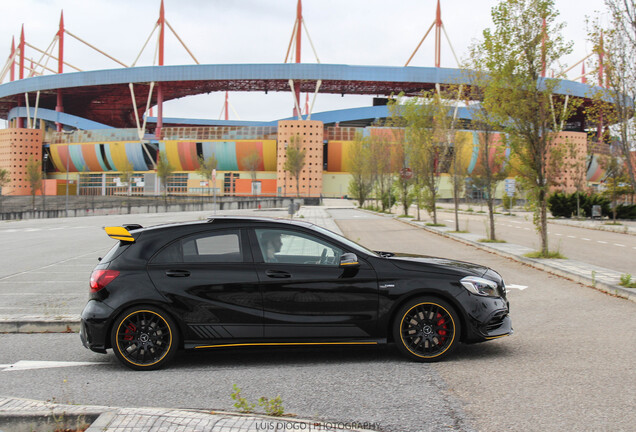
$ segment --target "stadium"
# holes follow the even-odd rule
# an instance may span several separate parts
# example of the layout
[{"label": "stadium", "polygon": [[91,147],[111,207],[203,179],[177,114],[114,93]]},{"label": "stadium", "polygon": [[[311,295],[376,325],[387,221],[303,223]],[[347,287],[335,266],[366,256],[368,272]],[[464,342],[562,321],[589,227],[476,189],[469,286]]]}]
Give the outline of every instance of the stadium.
[{"label": "stadium", "polygon": [[[0,131],[0,168],[8,170],[12,181],[2,188],[2,195],[29,195],[31,191],[26,164],[31,157],[40,162],[45,176],[40,192],[49,195],[159,195],[164,187],[170,195],[196,195],[285,197],[297,195],[296,185],[284,167],[286,148],[293,136],[301,137],[306,156],[299,180],[298,196],[307,197],[337,197],[347,195],[351,169],[349,156],[355,135],[370,136],[383,134],[384,120],[390,116],[387,101],[395,95],[417,96],[421,91],[450,86],[471,87],[470,80],[462,69],[441,68],[439,60],[443,27],[439,2],[435,19],[420,43],[434,30],[436,51],[435,67],[402,66],[365,66],[300,62],[303,21],[301,0],[284,64],[206,64],[164,65],[164,39],[169,29],[179,37],[167,20],[162,2],[155,27],[157,40],[157,64],[152,66],[123,65],[118,69],[77,71],[64,60],[64,38],[82,39],[65,29],[63,15],[53,41],[46,51],[31,45],[22,34],[12,48],[0,77],[0,118],[7,119],[8,127]],[[557,97],[581,100],[578,110],[559,134],[557,141],[574,143],[576,148],[574,159],[587,174],[587,182],[598,182],[604,174],[598,158],[609,150],[589,139],[584,110],[591,102],[589,96],[592,92],[582,73],[581,82],[561,79],[555,92]],[[233,92],[290,92],[294,100],[293,116],[273,121],[229,121],[227,99]],[[185,97],[217,92],[226,94],[225,120],[207,120],[163,117],[163,102]],[[473,127],[470,108],[457,102],[456,114],[472,145],[466,149],[465,168],[468,178],[486,156],[479,151],[479,131]],[[314,113],[309,99],[321,94],[373,96],[373,105]],[[174,171],[163,186],[156,173],[159,154],[165,154]],[[200,161],[214,156],[217,162],[214,177],[209,181],[198,172]],[[575,179],[565,171],[560,179],[565,190],[573,190]],[[443,177],[440,187],[440,198],[451,197],[451,183]],[[128,170],[133,172],[128,183],[121,179]],[[40,55],[40,60],[27,57],[28,51]],[[46,65],[49,60],[58,64],[56,70]],[[503,181],[497,192],[499,198],[504,192]],[[467,190],[466,194],[479,194],[479,190]]]}]

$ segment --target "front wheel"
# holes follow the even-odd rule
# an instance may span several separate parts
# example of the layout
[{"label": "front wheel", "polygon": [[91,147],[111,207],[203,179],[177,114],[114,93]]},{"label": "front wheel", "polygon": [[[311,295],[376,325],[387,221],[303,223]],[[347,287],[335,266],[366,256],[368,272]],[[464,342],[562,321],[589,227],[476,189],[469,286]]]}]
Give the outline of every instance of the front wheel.
[{"label": "front wheel", "polygon": [[116,357],[126,366],[135,370],[152,370],[161,368],[172,359],[177,350],[179,337],[175,323],[166,313],[157,308],[149,306],[137,306],[126,310],[116,319],[111,332],[111,343]]},{"label": "front wheel", "polygon": [[393,337],[401,353],[414,360],[424,362],[439,361],[451,353],[459,342],[460,324],[457,314],[451,306],[443,300],[433,297],[419,297],[408,302],[400,308],[393,324]]}]

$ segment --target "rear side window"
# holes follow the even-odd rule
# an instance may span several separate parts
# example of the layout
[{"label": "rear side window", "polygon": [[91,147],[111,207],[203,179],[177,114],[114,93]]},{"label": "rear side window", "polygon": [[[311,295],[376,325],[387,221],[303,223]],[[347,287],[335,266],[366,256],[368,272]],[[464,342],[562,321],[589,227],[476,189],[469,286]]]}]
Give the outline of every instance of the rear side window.
[{"label": "rear side window", "polygon": [[233,262],[243,262],[243,254],[241,246],[241,239],[239,230],[233,230],[231,231],[223,231],[211,233],[201,233],[183,238],[174,242],[162,250],[152,261],[153,264],[184,263],[210,263]]}]

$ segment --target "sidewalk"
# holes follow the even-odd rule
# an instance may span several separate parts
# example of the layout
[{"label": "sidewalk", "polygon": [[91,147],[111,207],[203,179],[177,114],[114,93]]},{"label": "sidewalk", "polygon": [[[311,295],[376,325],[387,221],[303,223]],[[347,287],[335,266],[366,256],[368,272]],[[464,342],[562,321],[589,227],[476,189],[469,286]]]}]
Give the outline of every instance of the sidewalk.
[{"label": "sidewalk", "polygon": [[145,408],[124,408],[97,406],[66,405],[27,399],[0,397],[0,432],[80,429],[89,425],[85,432],[221,432],[284,431],[311,431],[334,432],[349,431],[366,432],[371,430],[357,428],[374,425],[357,424],[342,422],[324,422],[251,414],[246,414],[179,409]]}]

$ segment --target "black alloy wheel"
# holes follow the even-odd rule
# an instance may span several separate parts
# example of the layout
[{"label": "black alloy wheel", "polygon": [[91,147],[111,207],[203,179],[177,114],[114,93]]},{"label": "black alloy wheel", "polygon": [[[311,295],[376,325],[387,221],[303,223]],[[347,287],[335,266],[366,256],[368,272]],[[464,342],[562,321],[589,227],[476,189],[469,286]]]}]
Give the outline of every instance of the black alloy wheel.
[{"label": "black alloy wheel", "polygon": [[438,361],[450,354],[459,342],[460,324],[457,314],[451,306],[442,300],[432,297],[420,297],[407,302],[397,313],[393,326],[393,337],[400,351],[408,357],[417,361],[428,362]]},{"label": "black alloy wheel", "polygon": [[111,342],[115,356],[126,366],[135,370],[153,370],[163,367],[176,353],[178,345],[178,335],[176,326],[171,318],[164,312],[156,308],[148,306],[137,306],[123,312],[114,323],[111,333]]}]

